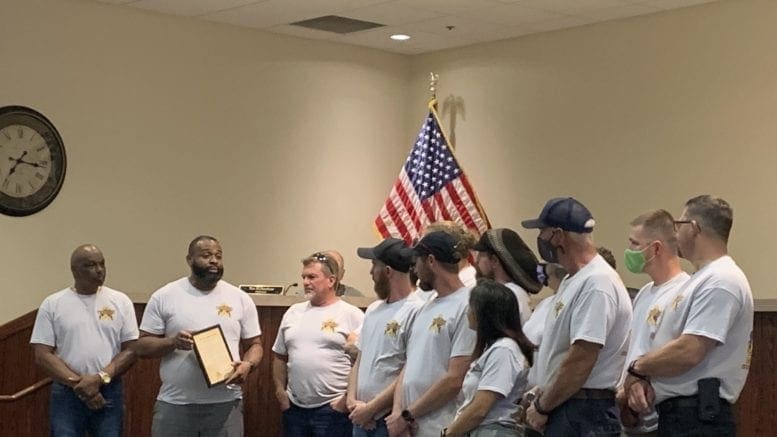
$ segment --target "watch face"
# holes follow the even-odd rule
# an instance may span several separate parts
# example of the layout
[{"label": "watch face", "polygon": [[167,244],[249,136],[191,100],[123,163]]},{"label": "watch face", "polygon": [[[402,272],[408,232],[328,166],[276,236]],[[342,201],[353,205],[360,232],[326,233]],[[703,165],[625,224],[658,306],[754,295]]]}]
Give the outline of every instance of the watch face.
[{"label": "watch face", "polygon": [[29,108],[18,106],[0,107],[0,213],[15,216],[25,216],[40,211],[53,201],[60,189],[64,180],[66,167],[66,158],[64,146],[60,136],[53,124],[41,114]]}]

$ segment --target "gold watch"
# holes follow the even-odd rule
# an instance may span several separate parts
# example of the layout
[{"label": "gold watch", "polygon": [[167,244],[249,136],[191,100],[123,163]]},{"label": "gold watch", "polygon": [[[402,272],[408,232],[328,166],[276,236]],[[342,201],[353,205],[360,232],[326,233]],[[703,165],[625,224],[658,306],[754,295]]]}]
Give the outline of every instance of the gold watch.
[{"label": "gold watch", "polygon": [[103,371],[99,371],[97,374],[100,378],[103,385],[105,385],[110,384],[111,380],[111,377],[107,372]]}]

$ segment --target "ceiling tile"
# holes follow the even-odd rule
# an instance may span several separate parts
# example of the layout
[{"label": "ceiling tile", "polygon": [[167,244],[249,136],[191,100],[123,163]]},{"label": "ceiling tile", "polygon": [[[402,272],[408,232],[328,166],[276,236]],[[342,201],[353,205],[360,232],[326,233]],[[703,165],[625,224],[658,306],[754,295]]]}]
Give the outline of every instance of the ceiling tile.
[{"label": "ceiling tile", "polygon": [[102,3],[118,5],[125,5],[136,1],[138,0],[96,0]]},{"label": "ceiling tile", "polygon": [[151,10],[163,13],[185,16],[196,16],[229,9],[254,3],[259,3],[268,0],[164,0],[139,0],[130,5],[142,9]]},{"label": "ceiling tile", "polygon": [[659,7],[636,4],[628,4],[619,6],[601,9],[593,10],[580,14],[588,17],[603,21],[619,19],[641,15],[650,14],[663,11]]},{"label": "ceiling tile", "polygon": [[718,0],[649,0],[647,1],[641,1],[640,4],[648,5],[653,6],[664,9],[674,9],[678,8],[698,5],[713,2]]},{"label": "ceiling tile", "polygon": [[587,11],[619,6],[628,3],[623,0],[520,0],[518,4],[528,7],[549,11],[572,15],[582,15]]},{"label": "ceiling tile", "polygon": [[537,32],[543,32],[567,28],[571,28],[596,22],[597,20],[590,18],[579,16],[567,16],[565,17],[527,24],[525,26]]},{"label": "ceiling tile", "polygon": [[338,35],[337,33],[313,29],[291,25],[279,25],[263,29],[269,32],[287,35],[309,39],[324,40],[332,40]]},{"label": "ceiling tile", "polygon": [[508,25],[517,25],[562,18],[566,15],[553,12],[530,8],[517,4],[510,5],[504,5],[472,11],[468,15],[476,19],[488,22],[498,23]]},{"label": "ceiling tile", "polygon": [[404,7],[410,7],[439,12],[445,14],[453,14],[478,9],[497,6],[500,4],[499,0],[394,0],[394,3]]},{"label": "ceiling tile", "polygon": [[442,13],[400,5],[394,2],[380,4],[351,10],[343,13],[347,17],[379,23],[387,25],[400,25],[417,22],[442,16]]},{"label": "ceiling tile", "polygon": [[202,16],[208,20],[241,26],[262,29],[270,27],[331,14],[331,10],[322,2],[314,2],[306,0],[267,0],[260,3],[256,3]]}]

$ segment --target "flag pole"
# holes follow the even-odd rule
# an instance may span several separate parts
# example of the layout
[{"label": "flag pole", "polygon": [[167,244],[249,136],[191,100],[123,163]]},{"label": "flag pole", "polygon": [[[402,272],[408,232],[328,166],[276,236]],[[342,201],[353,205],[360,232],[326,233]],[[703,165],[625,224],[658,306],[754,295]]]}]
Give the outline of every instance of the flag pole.
[{"label": "flag pole", "polygon": [[[429,90],[431,94],[430,100],[428,104],[429,109],[435,119],[445,141],[449,148],[451,153],[458,162],[455,153],[455,147],[449,140],[445,130],[442,125],[437,110],[437,102],[436,95],[437,83],[439,80],[439,75],[430,71],[430,81]],[[473,199],[476,207],[483,218],[488,229],[492,228],[490,221],[476,194],[473,189]],[[464,173],[463,166],[460,170]]]},{"label": "flag pole", "polygon": [[439,74],[433,73],[435,72],[430,72],[430,79],[429,90],[431,94],[429,103],[428,107],[436,112],[437,109],[436,90],[437,83],[439,79]]}]

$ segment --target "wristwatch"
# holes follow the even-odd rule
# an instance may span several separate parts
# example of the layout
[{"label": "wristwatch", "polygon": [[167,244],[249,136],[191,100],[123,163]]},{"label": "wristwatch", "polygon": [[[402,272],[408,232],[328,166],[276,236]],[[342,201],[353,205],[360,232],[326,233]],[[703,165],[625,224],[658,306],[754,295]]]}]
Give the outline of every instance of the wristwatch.
[{"label": "wristwatch", "polygon": [[111,380],[111,376],[106,372],[104,371],[100,371],[96,374],[101,378],[101,383],[104,385],[110,384]]},{"label": "wristwatch", "polygon": [[406,409],[401,412],[401,416],[406,422],[411,423],[415,421],[415,419],[411,412],[408,410]]}]

